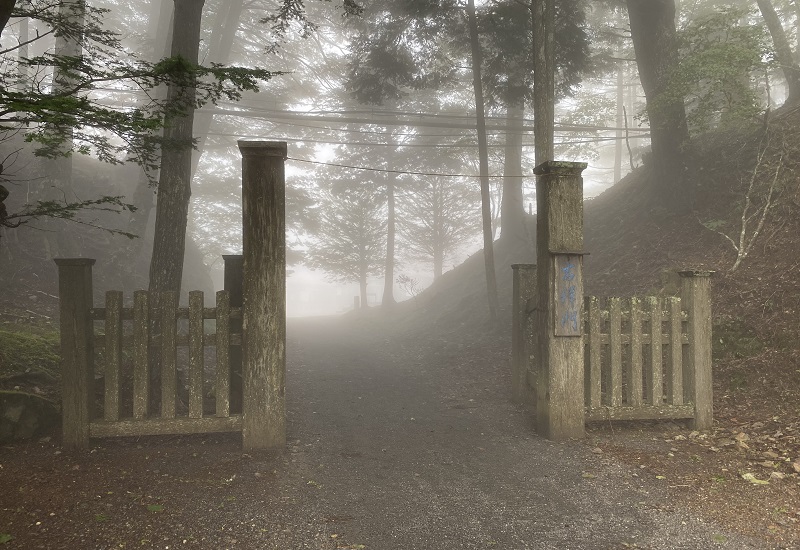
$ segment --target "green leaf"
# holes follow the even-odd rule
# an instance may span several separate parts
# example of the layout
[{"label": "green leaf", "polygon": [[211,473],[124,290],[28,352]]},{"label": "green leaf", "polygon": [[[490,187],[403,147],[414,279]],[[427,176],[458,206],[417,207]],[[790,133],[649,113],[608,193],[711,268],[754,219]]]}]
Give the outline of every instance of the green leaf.
[{"label": "green leaf", "polygon": [[14,537],[10,534],[2,533],[0,533],[0,544],[5,544],[13,540]]},{"label": "green leaf", "polygon": [[164,510],[164,505],[154,504],[153,505],[149,505],[147,506],[147,510],[151,512],[160,512]]}]

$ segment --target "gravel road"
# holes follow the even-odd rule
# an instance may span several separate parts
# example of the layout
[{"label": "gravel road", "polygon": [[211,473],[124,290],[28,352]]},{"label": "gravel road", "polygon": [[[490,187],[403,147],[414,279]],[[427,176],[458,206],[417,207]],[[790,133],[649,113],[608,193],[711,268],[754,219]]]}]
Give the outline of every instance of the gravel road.
[{"label": "gravel road", "polygon": [[622,465],[583,442],[553,444],[534,435],[527,413],[509,403],[507,365],[486,358],[499,356],[466,339],[447,340],[436,330],[401,337],[376,323],[332,319],[291,323],[289,331],[287,392],[290,442],[284,454],[242,454],[238,435],[96,440],[90,452],[63,451],[55,438],[0,447],[0,540],[4,548],[55,549],[161,548],[313,550],[642,549],[770,548],[764,542],[748,540],[702,521],[670,502],[669,481],[651,472]]}]

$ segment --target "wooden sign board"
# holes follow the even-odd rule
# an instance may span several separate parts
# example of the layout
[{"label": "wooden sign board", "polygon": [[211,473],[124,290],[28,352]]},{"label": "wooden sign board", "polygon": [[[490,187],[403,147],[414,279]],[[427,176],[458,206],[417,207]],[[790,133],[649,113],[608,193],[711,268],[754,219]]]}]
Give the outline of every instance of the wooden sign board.
[{"label": "wooden sign board", "polygon": [[582,298],[582,255],[556,254],[555,259],[555,313],[554,317],[555,325],[555,336],[582,336],[582,318],[581,314]]}]

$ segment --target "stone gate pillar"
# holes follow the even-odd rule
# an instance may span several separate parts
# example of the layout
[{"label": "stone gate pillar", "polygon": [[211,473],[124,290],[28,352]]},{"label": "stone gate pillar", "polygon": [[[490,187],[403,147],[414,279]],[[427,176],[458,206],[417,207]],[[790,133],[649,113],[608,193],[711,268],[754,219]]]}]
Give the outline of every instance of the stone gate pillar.
[{"label": "stone gate pillar", "polygon": [[538,365],[536,411],[537,432],[548,439],[561,440],[584,436],[584,351],[582,309],[583,295],[582,272],[583,246],[583,182],[581,174],[587,165],[583,163],[549,161],[538,166],[533,172],[538,176],[536,186],[537,212],[537,258],[538,302],[537,315]]},{"label": "stone gate pillar", "polygon": [[244,264],[243,287],[243,334],[242,351],[243,373],[243,450],[270,449],[281,450],[286,442],[285,373],[286,369],[285,252],[285,183],[284,164],[287,154],[286,142],[262,141],[238,141],[242,157],[243,248]]}]

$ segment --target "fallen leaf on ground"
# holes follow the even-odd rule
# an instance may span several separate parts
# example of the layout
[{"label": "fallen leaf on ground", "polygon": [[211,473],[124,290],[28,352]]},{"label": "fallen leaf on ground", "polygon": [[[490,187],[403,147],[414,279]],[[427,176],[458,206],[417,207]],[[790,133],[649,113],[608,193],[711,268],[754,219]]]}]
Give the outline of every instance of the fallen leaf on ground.
[{"label": "fallen leaf on ground", "polygon": [[769,481],[757,479],[753,474],[748,472],[748,473],[741,474],[742,479],[751,483],[755,485],[765,485],[769,484]]}]

